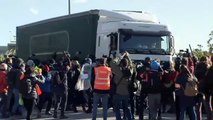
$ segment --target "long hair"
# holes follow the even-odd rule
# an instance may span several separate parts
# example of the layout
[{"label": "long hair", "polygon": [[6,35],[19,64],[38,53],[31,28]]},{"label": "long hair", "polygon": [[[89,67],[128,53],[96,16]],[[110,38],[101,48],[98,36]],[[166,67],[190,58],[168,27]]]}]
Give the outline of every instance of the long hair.
[{"label": "long hair", "polygon": [[121,59],[121,60],[119,64],[119,66],[123,67],[127,67],[128,65],[128,60],[125,58]]},{"label": "long hair", "polygon": [[181,73],[187,76],[191,76],[191,74],[187,66],[182,64],[180,67],[180,73]]}]

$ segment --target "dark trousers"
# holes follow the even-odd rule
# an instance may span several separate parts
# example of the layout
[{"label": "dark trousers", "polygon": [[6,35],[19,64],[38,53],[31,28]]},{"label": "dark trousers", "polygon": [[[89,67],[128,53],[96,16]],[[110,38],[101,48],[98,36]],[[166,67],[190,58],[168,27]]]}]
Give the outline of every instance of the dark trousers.
[{"label": "dark trousers", "polygon": [[61,116],[64,116],[64,112],[66,108],[64,107],[66,107],[67,99],[67,93],[63,94],[58,95],[60,94],[55,94],[55,102],[56,102],[54,106],[54,114],[57,114],[57,112],[60,106],[61,108]]},{"label": "dark trousers", "polygon": [[131,120],[132,120],[131,112],[130,111],[128,107],[129,103],[129,97],[128,95],[124,96],[120,95],[115,95],[113,96],[114,110],[116,118],[116,120],[123,120],[121,119],[121,115],[120,111],[121,105],[122,105],[124,113],[125,117],[124,115],[124,119]]},{"label": "dark trousers", "polygon": [[90,89],[86,91],[87,97],[88,111],[92,110],[92,100],[93,94],[91,90]]},{"label": "dark trousers", "polygon": [[192,120],[198,120],[196,118],[195,107],[193,106],[187,107],[183,105],[184,106],[180,106],[180,115],[179,113],[180,117],[179,115],[179,120],[184,120],[185,110],[189,116],[189,119]]},{"label": "dark trousers", "polygon": [[197,101],[196,106],[197,104],[196,108],[197,120],[202,120],[202,107],[203,105],[207,114],[207,119],[210,120],[212,119],[212,113],[210,101],[211,100],[211,96],[208,94],[198,94],[197,97]]},{"label": "dark trousers", "polygon": [[136,96],[135,109],[136,107],[136,115],[139,115],[140,107],[140,96]]},{"label": "dark trousers", "polygon": [[135,108],[135,96],[133,92],[131,92],[130,95],[130,99],[129,103],[130,101],[131,114],[132,118],[134,118]]},{"label": "dark trousers", "polygon": [[7,112],[7,95],[3,93],[0,93],[0,97],[1,101],[0,99],[0,105],[2,116],[5,116]]},{"label": "dark trousers", "polygon": [[139,120],[144,120],[144,117],[143,119],[144,115],[144,111],[147,107],[148,106],[147,99],[147,94],[140,94],[140,100],[139,109],[140,107],[139,112]]},{"label": "dark trousers", "polygon": [[26,118],[27,120],[31,120],[31,116],[33,109],[35,101],[35,99],[33,98],[28,99],[30,98],[26,98],[22,97],[24,105],[25,109],[26,107],[27,113],[27,117]]},{"label": "dark trousers", "polygon": [[[173,92],[164,92],[166,93],[162,93],[162,97],[161,101],[162,107],[162,111],[163,113],[168,112],[174,112],[175,111],[175,107],[174,100]],[[166,108],[167,105],[171,107],[170,108],[167,112]]]},{"label": "dark trousers", "polygon": [[12,89],[8,89],[7,102],[7,111],[11,113],[12,112],[13,100],[13,96]]},{"label": "dark trousers", "polygon": [[176,120],[179,120],[180,116],[180,111],[179,102],[180,102],[179,98],[180,100],[179,96],[176,95],[175,97],[175,101],[176,115]]},{"label": "dark trousers", "polygon": [[[131,117],[134,119],[135,117],[134,112],[135,114],[135,96],[133,92],[132,93],[131,91],[129,100],[130,108]],[[124,115],[123,119],[126,119],[126,115],[124,111]],[[122,104],[124,108],[125,106],[124,101]]]},{"label": "dark trousers", "polygon": [[45,103],[48,102],[47,105],[46,109],[46,113],[50,111],[52,103],[52,95],[53,97],[52,93],[43,92],[39,97],[38,109],[41,113],[41,111]]}]

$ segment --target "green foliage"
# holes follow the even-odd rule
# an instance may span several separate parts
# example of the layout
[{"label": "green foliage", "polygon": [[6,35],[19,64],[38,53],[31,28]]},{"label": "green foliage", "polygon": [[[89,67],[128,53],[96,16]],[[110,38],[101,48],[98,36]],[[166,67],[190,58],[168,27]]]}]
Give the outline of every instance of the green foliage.
[{"label": "green foliage", "polygon": [[0,54],[0,61],[1,63],[4,59],[4,55],[2,54]]},{"label": "green foliage", "polygon": [[12,54],[12,56],[16,54],[16,50],[14,49],[10,49],[12,50],[8,50],[5,54],[0,54],[0,62],[4,61],[5,57],[11,56]]},{"label": "green foliage", "polygon": [[6,52],[7,54],[5,55],[15,55],[16,54],[16,50],[15,49],[11,49]]},{"label": "green foliage", "polygon": [[209,40],[207,41],[207,45],[209,49],[209,53],[212,54],[213,52],[213,42],[212,44],[213,36],[213,31],[211,31],[211,33],[209,35]]},{"label": "green foliage", "polygon": [[203,51],[197,49],[193,50],[194,57],[195,56],[199,59],[203,56],[208,56],[210,54],[206,51]]}]

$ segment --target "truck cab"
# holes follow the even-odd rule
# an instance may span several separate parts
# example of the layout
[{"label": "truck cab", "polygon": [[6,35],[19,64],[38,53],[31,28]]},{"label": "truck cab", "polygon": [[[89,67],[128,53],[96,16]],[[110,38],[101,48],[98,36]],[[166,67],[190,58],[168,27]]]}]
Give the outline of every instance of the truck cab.
[{"label": "truck cab", "polygon": [[159,23],[155,16],[145,12],[135,11],[107,11],[101,10],[99,13],[99,17],[96,41],[96,57],[100,57],[104,55],[110,55],[115,52],[119,54],[125,51],[129,52],[130,56],[133,61],[140,61],[145,59],[145,57],[149,57],[153,59],[159,59],[162,61],[171,61],[174,54],[174,40],[170,30],[167,26]]}]

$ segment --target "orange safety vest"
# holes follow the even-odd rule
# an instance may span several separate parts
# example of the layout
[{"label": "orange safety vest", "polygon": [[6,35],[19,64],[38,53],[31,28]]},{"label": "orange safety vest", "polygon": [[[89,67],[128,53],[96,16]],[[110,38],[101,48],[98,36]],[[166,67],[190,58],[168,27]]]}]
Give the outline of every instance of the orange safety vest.
[{"label": "orange safety vest", "polygon": [[95,76],[94,89],[99,90],[110,90],[110,77],[112,73],[111,70],[111,68],[104,66],[99,66],[101,67],[96,67],[95,70]]}]

